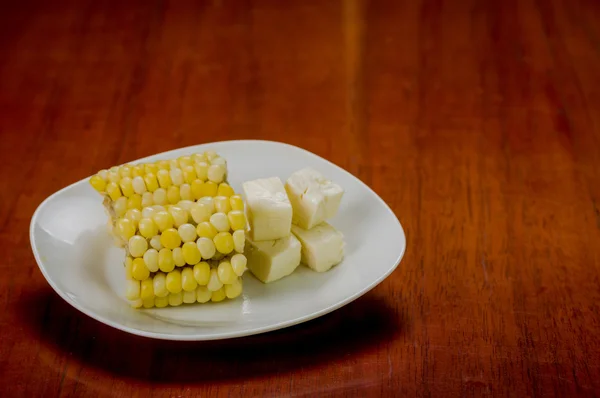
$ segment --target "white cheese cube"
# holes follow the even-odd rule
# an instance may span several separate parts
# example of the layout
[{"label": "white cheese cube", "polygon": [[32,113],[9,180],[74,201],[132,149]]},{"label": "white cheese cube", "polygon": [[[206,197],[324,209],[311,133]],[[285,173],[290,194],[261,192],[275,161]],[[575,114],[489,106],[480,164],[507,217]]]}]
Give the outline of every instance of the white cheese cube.
[{"label": "white cheese cube", "polygon": [[301,256],[301,262],[317,272],[325,272],[341,262],[344,256],[344,248],[345,246],[343,234],[328,223],[324,222],[308,230],[292,225],[292,233],[298,238],[302,245]]},{"label": "white cheese cube", "polygon": [[305,229],[310,229],[319,224],[335,216],[337,212],[344,192],[342,188],[325,177],[319,172],[311,168],[304,168],[292,174],[286,182],[285,188],[293,208],[293,224],[297,225]]},{"label": "white cheese cube", "polygon": [[247,266],[254,276],[264,283],[269,283],[280,279],[291,274],[299,266],[301,258],[301,245],[299,241],[295,236],[290,234],[290,236],[284,238],[271,241],[264,241],[258,242],[247,239],[245,254],[247,258]]},{"label": "white cheese cube", "polygon": [[265,241],[278,239],[286,237],[290,235],[292,216],[292,208],[284,187],[281,180],[277,177],[247,181],[243,185],[243,190],[246,202],[247,219],[250,227],[249,234],[250,238],[254,241]]}]

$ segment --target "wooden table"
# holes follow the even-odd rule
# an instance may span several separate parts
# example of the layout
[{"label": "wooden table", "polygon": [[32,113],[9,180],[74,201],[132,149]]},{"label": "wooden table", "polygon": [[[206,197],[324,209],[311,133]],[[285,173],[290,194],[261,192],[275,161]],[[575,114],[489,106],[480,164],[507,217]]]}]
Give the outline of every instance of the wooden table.
[{"label": "wooden table", "polygon": [[[0,123],[1,145],[0,236],[3,250],[0,279],[0,397],[97,396],[423,396],[594,396],[600,392],[600,4],[596,0],[315,1],[78,1],[9,2],[0,10]],[[409,247],[397,271],[369,294],[328,316],[275,333],[215,343],[171,343],[135,337],[104,326],[70,307],[54,293],[39,271],[29,248],[28,225],[34,209],[47,195],[102,168],[182,146],[238,138],[272,139],[302,146],[342,166],[369,184],[392,207],[405,228]]]}]

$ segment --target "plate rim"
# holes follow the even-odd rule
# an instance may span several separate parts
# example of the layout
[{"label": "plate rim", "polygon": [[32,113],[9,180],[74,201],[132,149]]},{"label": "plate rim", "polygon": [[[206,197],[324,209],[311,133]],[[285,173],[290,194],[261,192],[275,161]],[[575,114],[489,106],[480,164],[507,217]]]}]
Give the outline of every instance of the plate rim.
[{"label": "plate rim", "polygon": [[135,164],[149,159],[168,155],[177,152],[199,147],[220,144],[229,144],[258,143],[283,145],[303,152],[307,155],[317,157],[340,171],[349,175],[357,180],[362,186],[373,194],[397,223],[405,243],[394,261],[396,264],[370,284],[353,294],[333,304],[307,315],[263,326],[223,333],[207,335],[180,335],[176,334],[170,335],[164,333],[146,331],[126,326],[118,322],[113,321],[86,308],[70,298],[64,291],[57,286],[47,272],[36,246],[34,231],[37,220],[42,209],[51,200],[65,191],[88,180],[91,176],[85,177],[54,192],[45,198],[34,211],[30,221],[29,235],[31,249],[39,269],[46,281],[63,300],[83,314],[101,323],[127,333],[147,338],[172,341],[204,341],[225,340],[250,336],[269,332],[294,326],[323,316],[349,304],[375,288],[397,269],[403,258],[406,251],[407,241],[404,229],[399,219],[387,203],[369,186],[358,177],[322,156],[295,145],[273,140],[245,139],[232,139],[185,146],[154,154],[126,162]]}]

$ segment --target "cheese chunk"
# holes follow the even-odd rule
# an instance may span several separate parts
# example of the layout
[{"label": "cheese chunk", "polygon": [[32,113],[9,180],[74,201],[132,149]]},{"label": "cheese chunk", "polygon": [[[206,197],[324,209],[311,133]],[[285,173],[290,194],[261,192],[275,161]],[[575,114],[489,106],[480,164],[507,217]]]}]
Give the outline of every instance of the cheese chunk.
[{"label": "cheese chunk", "polygon": [[324,222],[308,230],[292,225],[292,233],[298,238],[302,245],[301,256],[301,262],[317,272],[323,272],[327,271],[342,261],[344,254],[344,235],[328,223]]},{"label": "cheese chunk", "polygon": [[258,279],[264,283],[269,283],[280,279],[291,274],[299,266],[301,258],[301,245],[298,239],[293,235],[281,239],[270,241],[264,241],[258,242],[247,239],[245,254],[247,258],[247,267]]},{"label": "cheese chunk", "polygon": [[292,216],[292,208],[284,187],[281,180],[277,177],[247,181],[243,185],[243,189],[246,201],[248,223],[250,227],[249,234],[252,240],[258,242],[278,239],[286,237],[290,235]]},{"label": "cheese chunk", "polygon": [[286,182],[285,188],[293,209],[293,224],[297,225],[305,229],[309,229],[335,216],[338,210],[344,191],[340,186],[327,179],[319,172],[311,168],[304,168],[292,174]]}]

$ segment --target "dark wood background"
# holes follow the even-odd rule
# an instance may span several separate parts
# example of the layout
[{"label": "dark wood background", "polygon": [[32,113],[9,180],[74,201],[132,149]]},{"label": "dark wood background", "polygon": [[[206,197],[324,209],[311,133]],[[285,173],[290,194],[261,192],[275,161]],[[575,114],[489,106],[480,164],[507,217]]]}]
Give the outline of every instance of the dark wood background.
[{"label": "dark wood background", "polygon": [[[594,396],[600,393],[600,2],[595,0],[279,1],[126,1],[6,1],[0,7],[0,242],[0,393],[1,397],[92,396],[380,396]],[[340,310],[306,324],[255,337],[211,343],[170,343],[134,337],[105,326],[72,309],[52,291],[37,268],[29,246],[28,225],[35,207],[49,194],[104,167],[177,147],[234,138],[272,139],[298,145],[336,162],[369,184],[392,207],[405,228],[409,247],[398,270],[369,294]]]}]

